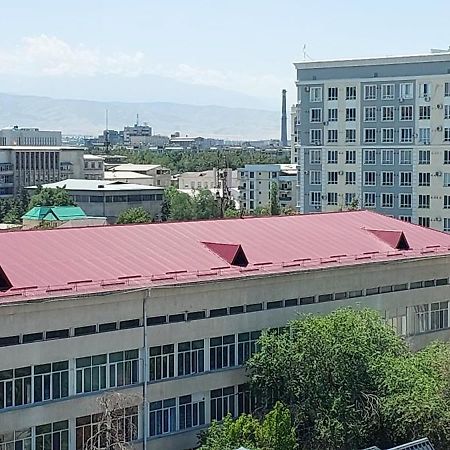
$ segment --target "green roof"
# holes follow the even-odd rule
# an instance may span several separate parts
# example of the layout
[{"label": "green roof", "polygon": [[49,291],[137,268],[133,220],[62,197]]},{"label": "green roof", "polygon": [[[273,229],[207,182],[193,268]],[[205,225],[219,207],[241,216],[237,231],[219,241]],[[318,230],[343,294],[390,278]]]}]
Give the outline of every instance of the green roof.
[{"label": "green roof", "polygon": [[55,221],[66,221],[70,220],[86,218],[86,214],[80,207],[74,206],[54,206],[52,207],[34,207],[23,216],[22,215],[22,219],[34,220]]}]

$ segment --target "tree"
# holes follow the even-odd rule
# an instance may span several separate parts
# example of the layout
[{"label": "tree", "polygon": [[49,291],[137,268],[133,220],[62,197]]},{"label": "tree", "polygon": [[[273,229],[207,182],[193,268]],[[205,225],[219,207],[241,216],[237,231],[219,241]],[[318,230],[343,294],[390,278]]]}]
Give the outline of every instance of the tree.
[{"label": "tree", "polygon": [[219,217],[220,212],[219,207],[217,201],[215,197],[209,189],[200,189],[195,191],[194,198],[194,215],[196,219],[206,219],[215,218]]},{"label": "tree", "polygon": [[152,217],[148,211],[141,207],[131,208],[124,211],[118,216],[117,224],[122,224],[143,223],[148,223],[152,221]]},{"label": "tree", "polygon": [[270,214],[270,207],[268,206],[263,206],[265,207],[259,206],[254,209],[253,214],[255,216],[269,216]]},{"label": "tree", "polygon": [[289,410],[282,403],[277,402],[272,410],[261,420],[256,419],[250,415],[244,414],[233,420],[230,414],[226,416],[222,423],[214,422],[206,432],[201,435],[200,441],[201,445],[200,450],[234,450],[241,446],[254,450],[294,450],[296,447],[296,440],[295,429],[291,422],[291,416]]},{"label": "tree", "polygon": [[37,206],[75,206],[75,203],[65,189],[60,187],[52,188],[45,188],[39,187],[31,198],[29,205],[30,209]]},{"label": "tree", "polygon": [[301,449],[315,450],[322,449],[349,449],[364,448],[374,444],[384,448],[426,436],[435,441],[437,449],[450,449],[450,403],[448,396],[450,389],[450,344],[433,346],[415,354],[411,352],[407,345],[382,319],[376,311],[343,309],[324,316],[306,316],[290,323],[288,329],[280,334],[265,332],[259,341],[260,351],[253,355],[247,366],[252,388],[261,403],[262,412],[268,411],[276,401],[281,401],[289,407],[296,427],[298,443]]},{"label": "tree", "polygon": [[233,207],[228,207],[224,212],[224,218],[236,218],[240,217],[241,213],[239,210]]},{"label": "tree", "polygon": [[280,210],[279,193],[278,184],[274,182],[271,183],[270,194],[270,214],[273,215],[280,215]]}]

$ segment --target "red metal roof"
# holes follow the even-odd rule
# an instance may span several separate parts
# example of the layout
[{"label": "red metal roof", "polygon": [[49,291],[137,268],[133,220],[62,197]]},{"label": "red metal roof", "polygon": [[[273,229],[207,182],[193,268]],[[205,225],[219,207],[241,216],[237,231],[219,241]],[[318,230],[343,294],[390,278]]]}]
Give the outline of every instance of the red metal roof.
[{"label": "red metal roof", "polygon": [[[0,302],[14,293],[29,297],[48,297],[52,292],[72,294],[74,289],[105,290],[107,286],[127,287],[132,284],[172,283],[176,280],[194,281],[217,277],[236,276],[282,270],[298,270],[331,264],[356,264],[376,260],[416,257],[438,252],[448,253],[450,248],[450,235],[404,222],[368,211],[338,213],[189,222],[21,231],[0,234],[0,274],[4,273],[12,288],[0,295]],[[232,267],[230,257],[236,256],[237,246],[241,247],[248,261],[247,267]],[[411,250],[398,251],[399,234],[403,233]]]}]

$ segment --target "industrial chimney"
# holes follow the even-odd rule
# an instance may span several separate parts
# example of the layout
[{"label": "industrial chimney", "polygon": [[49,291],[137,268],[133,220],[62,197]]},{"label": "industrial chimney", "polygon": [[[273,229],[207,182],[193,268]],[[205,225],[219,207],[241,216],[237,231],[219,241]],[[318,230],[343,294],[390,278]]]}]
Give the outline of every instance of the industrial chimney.
[{"label": "industrial chimney", "polygon": [[281,137],[280,142],[281,146],[286,147],[287,147],[288,143],[287,138],[287,121],[286,100],[286,91],[284,88],[282,91],[282,105],[281,126]]}]

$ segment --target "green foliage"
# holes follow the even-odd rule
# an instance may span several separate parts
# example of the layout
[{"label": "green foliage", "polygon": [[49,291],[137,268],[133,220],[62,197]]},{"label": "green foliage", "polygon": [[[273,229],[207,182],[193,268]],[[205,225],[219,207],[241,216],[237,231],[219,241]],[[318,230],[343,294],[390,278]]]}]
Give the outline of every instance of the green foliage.
[{"label": "green foliage", "polygon": [[52,188],[45,188],[39,187],[31,198],[29,205],[29,209],[38,206],[76,206],[74,202],[70,196],[64,188],[57,187],[56,189]]},{"label": "green foliage", "polygon": [[24,189],[17,198],[0,199],[0,222],[14,224],[18,224],[22,223],[21,217],[26,213],[28,209],[29,197],[27,192]]},{"label": "green foliage", "polygon": [[258,216],[270,216],[270,206],[266,206],[262,207],[263,206],[259,206],[255,208],[253,212],[253,215]]},{"label": "green foliage", "polygon": [[240,211],[233,207],[228,207],[224,212],[224,218],[236,218],[240,217]]},{"label": "green foliage", "polygon": [[122,224],[143,223],[148,223],[152,221],[152,217],[148,211],[141,207],[131,208],[124,211],[118,216],[117,224]]},{"label": "green foliage", "polygon": [[201,445],[200,450],[234,450],[242,446],[254,450],[294,450],[296,447],[296,441],[295,430],[291,422],[291,416],[289,410],[281,403],[277,402],[272,410],[260,421],[250,415],[244,414],[233,421],[230,415],[226,416],[222,423],[214,422],[210,427],[201,437]]},{"label": "green foliage", "polygon": [[149,150],[129,150],[122,148],[113,150],[115,153],[127,156],[127,161],[131,163],[144,164],[159,164],[170,169],[175,173],[180,173],[190,171],[197,171],[210,170],[218,166],[222,167],[225,165],[230,168],[235,169],[242,167],[246,164],[264,164],[277,163],[281,164],[290,162],[287,156],[268,154],[251,150],[232,150],[230,149],[219,152],[215,150],[195,151],[197,150],[185,150],[179,151],[165,150],[161,152],[162,153]]},{"label": "green foliage", "polygon": [[412,353],[406,344],[380,317],[376,311],[343,309],[324,316],[306,316],[292,322],[288,330],[280,335],[264,332],[259,342],[260,350],[247,362],[252,388],[266,410],[278,400],[288,405],[295,423],[299,448],[304,450],[337,449],[350,450],[377,445],[382,449],[422,437],[427,436],[433,441],[437,449],[450,449],[450,344],[433,345],[416,354]]},{"label": "green foliage", "polygon": [[196,219],[203,219],[216,218],[220,216],[220,212],[218,203],[216,199],[210,190],[206,189],[201,189],[195,192],[194,201],[194,215]]},{"label": "green foliage", "polygon": [[273,215],[280,215],[280,208],[279,195],[279,191],[277,183],[273,182],[271,183],[270,192],[270,214]]}]

